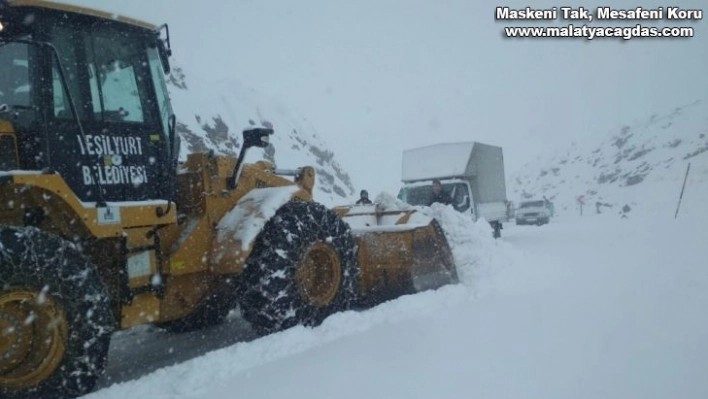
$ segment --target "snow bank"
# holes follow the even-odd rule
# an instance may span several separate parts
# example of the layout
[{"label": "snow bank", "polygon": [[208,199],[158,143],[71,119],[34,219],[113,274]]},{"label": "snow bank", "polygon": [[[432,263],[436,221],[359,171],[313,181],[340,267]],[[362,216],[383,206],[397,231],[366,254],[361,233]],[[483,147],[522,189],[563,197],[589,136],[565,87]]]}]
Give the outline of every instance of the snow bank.
[{"label": "snow bank", "polygon": [[[485,221],[473,222],[448,207],[438,205],[418,210],[424,216],[438,219],[451,245],[462,283],[403,297],[362,312],[345,312],[333,315],[317,328],[297,327],[250,342],[233,345],[95,393],[87,398],[120,399],[131,397],[166,399],[247,397],[252,398],[446,398],[483,397],[498,398],[708,398],[704,364],[708,351],[708,271],[706,267],[708,231],[699,221],[680,219],[671,223],[650,219],[619,219],[610,215],[593,218],[558,218],[545,227],[508,226],[501,240],[494,240]],[[379,197],[384,206],[395,207],[396,199],[386,194]],[[194,340],[211,340],[208,330],[193,336]]]},{"label": "snow bank", "polygon": [[435,219],[439,221],[451,248],[461,282],[466,286],[478,297],[491,292],[493,282],[490,277],[505,270],[510,267],[521,262],[521,254],[508,243],[503,240],[494,240],[491,226],[483,218],[475,222],[469,216],[456,211],[450,205],[433,204],[429,211]]},{"label": "snow bank", "polygon": [[410,218],[412,223],[423,220],[427,224],[430,219],[436,219],[440,224],[450,245],[461,282],[477,295],[482,294],[488,287],[488,277],[497,272],[503,270],[512,265],[520,259],[520,255],[507,243],[502,240],[494,240],[492,232],[492,228],[486,220],[480,219],[475,222],[470,215],[455,211],[452,206],[435,203],[432,207],[412,206],[387,193],[383,192],[376,197],[375,203],[379,204],[383,210],[414,210],[418,211]]},{"label": "snow bank", "polygon": [[[461,283],[471,290],[474,295],[479,295],[489,288],[488,277],[512,265],[520,259],[519,255],[507,242],[493,239],[492,228],[486,220],[480,219],[475,222],[470,215],[455,211],[452,206],[435,203],[430,207],[409,205],[387,192],[381,192],[375,199],[373,205],[352,207],[345,221],[350,224],[355,234],[378,231],[394,231],[398,228],[402,230],[413,227],[427,225],[434,219],[439,222],[453,253]],[[395,214],[387,223],[384,216],[377,226],[374,216],[365,214],[377,211],[383,212],[392,211],[414,211],[407,224],[398,226],[390,225],[401,217]]]}]

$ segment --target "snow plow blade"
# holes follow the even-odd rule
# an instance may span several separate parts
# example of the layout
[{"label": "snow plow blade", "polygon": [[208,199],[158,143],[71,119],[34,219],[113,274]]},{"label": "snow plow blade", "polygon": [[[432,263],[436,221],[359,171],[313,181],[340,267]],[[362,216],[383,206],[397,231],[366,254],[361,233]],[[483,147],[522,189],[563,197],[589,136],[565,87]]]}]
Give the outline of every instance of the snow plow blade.
[{"label": "snow plow blade", "polygon": [[358,257],[361,273],[360,296],[363,305],[371,305],[400,296],[437,288],[459,282],[451,250],[440,225],[434,218],[426,216],[415,210],[389,210],[380,205],[359,205],[334,208],[335,212],[350,226],[358,244]]}]

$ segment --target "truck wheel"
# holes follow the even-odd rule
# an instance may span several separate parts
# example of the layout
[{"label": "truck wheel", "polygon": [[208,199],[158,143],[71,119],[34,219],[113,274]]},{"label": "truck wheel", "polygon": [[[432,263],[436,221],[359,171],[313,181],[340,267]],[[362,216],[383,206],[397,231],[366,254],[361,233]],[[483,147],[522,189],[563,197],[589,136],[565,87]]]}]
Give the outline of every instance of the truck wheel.
[{"label": "truck wheel", "polygon": [[492,222],[493,234],[493,238],[497,239],[501,237],[501,232],[502,226],[501,222],[495,221],[496,222]]},{"label": "truck wheel", "polygon": [[240,301],[242,315],[258,332],[265,334],[289,328],[298,324],[313,326],[320,324],[325,318],[335,312],[351,308],[357,298],[360,272],[358,266],[355,240],[348,225],[332,211],[319,204],[294,200],[282,206],[272,219],[268,221],[255,241],[253,250],[244,268],[243,279],[245,292]]},{"label": "truck wheel", "polygon": [[103,373],[110,342],[110,335],[115,325],[106,290],[95,269],[74,246],[58,237],[34,228],[0,227],[0,398],[39,398],[76,397],[90,392]]}]

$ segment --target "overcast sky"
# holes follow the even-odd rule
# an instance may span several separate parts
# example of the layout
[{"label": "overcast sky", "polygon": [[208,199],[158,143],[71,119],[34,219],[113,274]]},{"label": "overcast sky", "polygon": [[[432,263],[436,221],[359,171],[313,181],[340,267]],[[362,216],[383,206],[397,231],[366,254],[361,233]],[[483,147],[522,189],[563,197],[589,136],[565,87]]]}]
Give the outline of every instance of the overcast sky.
[{"label": "overcast sky", "polygon": [[[695,27],[697,38],[672,40],[636,39],[630,41],[598,39],[535,40],[503,39],[502,24],[494,21],[495,6],[525,7],[529,2],[509,1],[505,3],[465,0],[316,0],[310,1],[232,0],[71,0],[76,4],[83,4],[160,24],[166,22],[170,25],[176,62],[184,66],[189,80],[231,78],[280,100],[295,112],[307,116],[359,187],[397,192],[402,150],[431,143],[473,140],[504,146],[508,175],[549,147],[556,148],[609,131],[698,99],[708,99],[708,30],[704,21],[682,24]],[[651,7],[675,5],[656,1],[616,0],[613,7]],[[680,1],[683,8],[706,7],[704,0]],[[591,9],[609,2],[588,1],[572,2]],[[567,3],[534,2],[535,7],[567,5]],[[529,22],[512,25],[546,25],[550,23]],[[569,21],[555,21],[555,25],[565,25]]]}]

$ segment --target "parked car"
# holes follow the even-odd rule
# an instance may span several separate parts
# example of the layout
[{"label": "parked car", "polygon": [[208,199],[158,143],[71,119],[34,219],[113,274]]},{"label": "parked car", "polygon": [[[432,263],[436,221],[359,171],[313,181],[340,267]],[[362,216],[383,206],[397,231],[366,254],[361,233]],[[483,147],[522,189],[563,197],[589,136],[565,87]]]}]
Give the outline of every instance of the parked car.
[{"label": "parked car", "polygon": [[525,225],[529,224],[536,225],[548,224],[553,213],[550,201],[540,200],[530,200],[521,202],[515,213],[516,225]]}]

